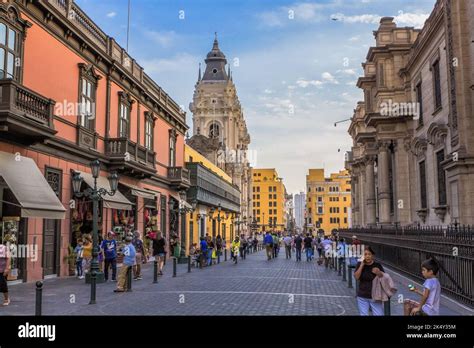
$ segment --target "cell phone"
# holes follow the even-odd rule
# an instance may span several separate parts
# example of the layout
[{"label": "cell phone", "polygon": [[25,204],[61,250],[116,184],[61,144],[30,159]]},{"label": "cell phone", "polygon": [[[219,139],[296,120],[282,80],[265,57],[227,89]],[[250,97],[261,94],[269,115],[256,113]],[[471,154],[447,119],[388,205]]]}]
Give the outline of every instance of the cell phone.
[{"label": "cell phone", "polygon": [[415,291],[416,289],[416,287],[414,285],[410,284],[409,283],[408,287],[410,291]]}]

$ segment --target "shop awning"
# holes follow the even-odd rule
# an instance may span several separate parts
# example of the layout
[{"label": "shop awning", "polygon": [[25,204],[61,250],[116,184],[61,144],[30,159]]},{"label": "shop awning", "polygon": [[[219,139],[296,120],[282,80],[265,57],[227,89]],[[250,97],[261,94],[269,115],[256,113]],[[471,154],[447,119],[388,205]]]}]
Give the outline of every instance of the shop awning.
[{"label": "shop awning", "polygon": [[182,200],[179,195],[174,193],[170,193],[170,196],[174,198],[176,200],[184,207],[190,209],[192,209],[192,205],[187,202],[186,200]]},{"label": "shop awning", "polygon": [[[103,196],[103,204],[105,208],[115,209],[120,210],[132,210],[133,207],[131,202],[120,192],[117,190],[113,196],[107,195]],[[90,188],[94,187],[94,180],[93,175],[85,172],[75,171],[80,173],[81,176],[85,182]],[[100,176],[97,180],[97,187],[102,188],[110,192],[111,190],[108,179],[105,177]]]},{"label": "shop awning", "polygon": [[21,208],[21,217],[35,217],[49,219],[64,219],[66,210],[39,169],[33,159],[26,157],[18,156],[0,151],[0,175],[6,183],[18,201]]},{"label": "shop awning", "polygon": [[127,187],[131,190],[131,194],[135,196],[140,197],[147,199],[152,199],[154,201],[155,197],[159,197],[159,192],[152,191],[147,189],[141,188],[134,185],[123,183],[119,183]]}]

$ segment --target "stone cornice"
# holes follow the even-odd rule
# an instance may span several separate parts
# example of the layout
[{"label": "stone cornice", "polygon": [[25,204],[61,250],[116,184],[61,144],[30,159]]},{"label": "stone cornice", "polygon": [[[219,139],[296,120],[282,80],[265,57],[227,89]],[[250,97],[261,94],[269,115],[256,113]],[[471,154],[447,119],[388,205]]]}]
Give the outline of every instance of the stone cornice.
[{"label": "stone cornice", "polygon": [[[107,36],[83,13],[75,3],[73,5],[76,11],[75,16],[79,16],[88,23],[91,32],[87,33],[72,22],[60,9],[60,5],[53,5],[53,0],[36,1],[24,0],[14,0],[25,14],[36,21],[38,25],[42,27],[76,53],[83,59],[91,64],[105,75],[110,75],[112,81],[133,94],[144,105],[150,108],[173,127],[177,127],[183,135],[189,128],[185,122],[186,116],[181,111],[179,105],[168,96],[149,76],[144,73],[142,68],[116,43],[114,39]],[[116,52],[120,51],[121,62],[117,60],[117,52],[114,57],[111,52]],[[146,101],[144,96],[149,97]]]}]

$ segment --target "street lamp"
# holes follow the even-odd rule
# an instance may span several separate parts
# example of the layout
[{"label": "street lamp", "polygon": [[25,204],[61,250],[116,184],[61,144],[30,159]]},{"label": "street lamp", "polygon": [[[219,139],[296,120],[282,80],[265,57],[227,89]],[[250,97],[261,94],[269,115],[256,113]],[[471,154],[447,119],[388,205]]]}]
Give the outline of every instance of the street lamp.
[{"label": "street lamp", "polygon": [[93,246],[91,267],[90,271],[91,293],[90,304],[96,304],[96,286],[97,282],[101,283],[105,280],[103,274],[99,269],[98,257],[99,253],[98,236],[98,211],[99,201],[106,195],[114,196],[118,187],[119,178],[116,172],[111,173],[108,179],[111,191],[108,191],[104,188],[97,188],[97,180],[100,174],[100,164],[99,160],[95,160],[90,163],[91,172],[94,179],[94,187],[86,189],[83,193],[80,191],[83,179],[78,172],[74,173],[72,181],[73,190],[76,197],[88,197],[92,199],[93,205]]},{"label": "street lamp", "polygon": [[218,234],[220,237],[221,229],[221,205],[219,202],[218,206],[218,210],[217,208],[218,214],[217,218],[218,224]]}]

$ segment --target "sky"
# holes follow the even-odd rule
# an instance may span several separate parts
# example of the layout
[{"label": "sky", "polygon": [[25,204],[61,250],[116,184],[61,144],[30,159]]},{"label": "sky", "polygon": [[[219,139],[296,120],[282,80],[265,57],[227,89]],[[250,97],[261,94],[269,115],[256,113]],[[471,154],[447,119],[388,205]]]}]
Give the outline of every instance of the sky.
[{"label": "sky", "polygon": [[[250,149],[256,154],[256,168],[276,168],[289,193],[304,192],[306,175],[309,168],[324,168],[327,176],[344,168],[344,154],[351,149],[352,141],[347,131],[350,122],[341,123],[335,128],[334,122],[351,118],[357,102],[363,98],[361,90],[356,87],[356,80],[363,74],[361,63],[365,60],[369,47],[375,45],[373,31],[377,29],[381,17],[392,16],[398,25],[421,28],[435,5],[435,0],[329,0],[307,1],[264,0],[131,0],[129,53],[145,70],[187,113],[187,121],[192,136],[192,115],[189,108],[198,74],[198,67],[212,47],[215,32],[217,32],[220,47],[226,56],[231,68],[251,139]],[[126,49],[128,0],[75,0],[77,4],[110,36]]]}]

